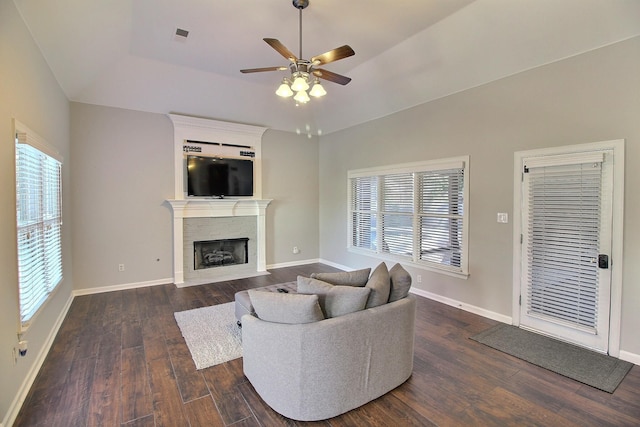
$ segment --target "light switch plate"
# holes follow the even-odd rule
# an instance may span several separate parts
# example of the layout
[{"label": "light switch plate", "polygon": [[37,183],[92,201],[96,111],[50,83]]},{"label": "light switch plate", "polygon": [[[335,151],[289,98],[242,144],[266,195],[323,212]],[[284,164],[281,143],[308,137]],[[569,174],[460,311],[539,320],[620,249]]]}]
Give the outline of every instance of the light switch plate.
[{"label": "light switch plate", "polygon": [[500,223],[508,223],[508,213],[497,213],[497,222]]}]

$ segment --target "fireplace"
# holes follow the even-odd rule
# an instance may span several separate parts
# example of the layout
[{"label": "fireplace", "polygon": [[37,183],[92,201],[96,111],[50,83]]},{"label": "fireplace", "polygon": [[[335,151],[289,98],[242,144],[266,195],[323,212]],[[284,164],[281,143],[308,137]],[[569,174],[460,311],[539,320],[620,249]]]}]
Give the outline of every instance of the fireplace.
[{"label": "fireplace", "polygon": [[236,238],[232,239],[225,239],[202,241],[193,241],[194,255],[194,270],[196,270],[242,264],[248,263],[248,238]]}]

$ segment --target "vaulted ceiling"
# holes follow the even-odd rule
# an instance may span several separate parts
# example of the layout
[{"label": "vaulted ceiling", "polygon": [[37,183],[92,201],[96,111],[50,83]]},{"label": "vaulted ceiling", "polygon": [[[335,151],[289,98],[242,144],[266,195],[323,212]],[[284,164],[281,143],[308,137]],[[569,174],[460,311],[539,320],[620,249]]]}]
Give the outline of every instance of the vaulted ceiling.
[{"label": "vaulted ceiling", "polygon": [[[356,52],[355,56],[328,64],[324,68],[353,78],[346,87],[326,81],[327,96],[296,108],[294,100],[278,98],[274,92],[287,71],[241,74],[239,69],[287,65],[287,61],[261,39],[276,38],[298,55],[298,12],[289,0],[13,0],[67,97],[73,101],[160,113],[177,113],[257,125],[289,131],[307,127],[327,133],[368,121],[435,99],[616,42],[640,35],[640,0],[312,0],[303,13],[303,58],[308,58],[348,43]],[[177,27],[189,31],[187,39],[175,35]]]}]

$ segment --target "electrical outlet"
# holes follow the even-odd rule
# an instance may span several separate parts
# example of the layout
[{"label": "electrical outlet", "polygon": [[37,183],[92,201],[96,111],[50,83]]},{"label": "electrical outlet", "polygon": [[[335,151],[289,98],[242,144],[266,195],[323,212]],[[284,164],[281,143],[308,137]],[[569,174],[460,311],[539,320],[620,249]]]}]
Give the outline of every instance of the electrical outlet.
[{"label": "electrical outlet", "polygon": [[121,272],[125,271],[125,265],[123,264],[119,264],[118,267],[118,271]]},{"label": "electrical outlet", "polygon": [[417,275],[417,282],[420,283],[422,282],[422,278],[421,275]]},{"label": "electrical outlet", "polygon": [[294,246],[293,249],[293,254],[299,254],[300,252],[299,248],[296,246]]}]

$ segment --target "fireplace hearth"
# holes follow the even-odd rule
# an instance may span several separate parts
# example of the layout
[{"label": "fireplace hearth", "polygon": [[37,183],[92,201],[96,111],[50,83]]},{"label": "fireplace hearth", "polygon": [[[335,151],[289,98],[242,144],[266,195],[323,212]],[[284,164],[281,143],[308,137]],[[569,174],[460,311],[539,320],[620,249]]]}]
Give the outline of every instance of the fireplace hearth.
[{"label": "fireplace hearth", "polygon": [[193,242],[194,252],[194,270],[228,266],[248,263],[248,238],[237,238],[233,239],[224,239],[204,241],[197,241]]}]

